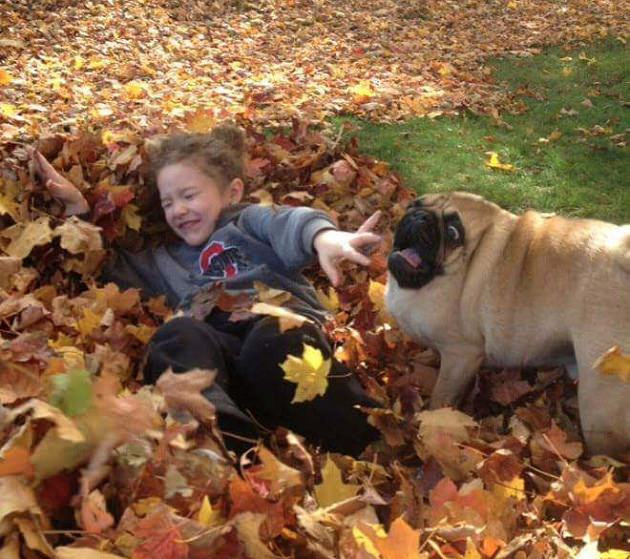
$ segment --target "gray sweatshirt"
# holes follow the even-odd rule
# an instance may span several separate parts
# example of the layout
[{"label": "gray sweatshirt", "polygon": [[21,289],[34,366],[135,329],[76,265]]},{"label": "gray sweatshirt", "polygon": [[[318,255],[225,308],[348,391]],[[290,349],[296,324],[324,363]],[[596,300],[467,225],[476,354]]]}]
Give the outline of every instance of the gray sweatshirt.
[{"label": "gray sweatshirt", "polygon": [[186,309],[196,291],[208,289],[219,282],[228,290],[251,290],[255,281],[292,293],[301,302],[296,309],[315,319],[324,317],[325,313],[317,299],[315,290],[300,271],[315,260],[313,241],[316,234],[326,229],[337,229],[327,213],[304,207],[245,205],[232,206],[221,215],[216,229],[204,246],[194,247],[178,242],[147,249],[136,253],[117,251],[104,270],[102,279],[114,282],[122,288],[139,287],[145,297],[165,295],[170,305]]}]

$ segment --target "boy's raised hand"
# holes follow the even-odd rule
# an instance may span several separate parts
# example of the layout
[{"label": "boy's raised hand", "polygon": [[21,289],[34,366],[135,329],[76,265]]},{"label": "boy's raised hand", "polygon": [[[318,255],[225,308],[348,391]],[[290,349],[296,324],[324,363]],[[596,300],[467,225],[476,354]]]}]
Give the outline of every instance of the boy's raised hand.
[{"label": "boy's raised hand", "polygon": [[330,229],[322,231],[315,236],[313,245],[318,255],[320,265],[334,286],[341,284],[342,276],[338,265],[341,260],[348,260],[367,267],[370,263],[370,258],[365,254],[373,251],[381,242],[381,237],[372,232],[378,221],[381,214],[380,210],[371,215],[359,228],[356,232],[348,232]]},{"label": "boy's raised hand", "polygon": [[31,158],[35,174],[39,176],[47,189],[53,197],[65,205],[65,215],[76,215],[84,213],[89,210],[89,205],[80,190],[57,171],[38,150],[33,149],[31,152]]}]

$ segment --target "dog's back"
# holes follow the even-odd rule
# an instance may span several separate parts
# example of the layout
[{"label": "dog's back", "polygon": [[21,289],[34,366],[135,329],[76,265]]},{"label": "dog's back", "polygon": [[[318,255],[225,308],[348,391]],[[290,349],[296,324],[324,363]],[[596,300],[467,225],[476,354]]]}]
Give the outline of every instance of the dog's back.
[{"label": "dog's back", "polygon": [[575,329],[586,327],[593,322],[593,315],[605,315],[613,324],[603,329],[602,336],[617,334],[608,347],[621,341],[614,323],[630,335],[630,277],[627,270],[630,265],[628,228],[593,220],[584,220],[545,216],[536,212],[527,212],[514,221],[506,233],[499,257],[494,261],[493,268],[483,288],[485,295],[482,302],[484,330],[490,360],[505,365],[535,365],[571,352]]}]

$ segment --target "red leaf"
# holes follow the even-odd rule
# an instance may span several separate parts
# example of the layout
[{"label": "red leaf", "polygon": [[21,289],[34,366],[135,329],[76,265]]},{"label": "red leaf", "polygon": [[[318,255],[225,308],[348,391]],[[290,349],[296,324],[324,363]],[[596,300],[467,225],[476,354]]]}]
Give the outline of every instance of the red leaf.
[{"label": "red leaf", "polygon": [[132,555],[132,559],[187,559],[189,550],[187,544],[183,542],[182,534],[179,530],[173,523],[166,508],[160,508],[155,512],[148,516],[138,523],[133,532],[137,537],[145,539],[143,543],[135,549]]}]

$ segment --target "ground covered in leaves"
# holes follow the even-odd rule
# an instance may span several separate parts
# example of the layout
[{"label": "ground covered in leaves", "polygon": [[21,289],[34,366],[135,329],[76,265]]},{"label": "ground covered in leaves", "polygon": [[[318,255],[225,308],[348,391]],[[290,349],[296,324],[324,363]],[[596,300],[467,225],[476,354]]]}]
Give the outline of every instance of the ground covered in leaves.
[{"label": "ground covered in leaves", "polygon": [[[1,4],[0,138],[0,558],[267,558],[273,557],[418,558],[596,557],[627,558],[630,498],[626,466],[606,457],[584,457],[576,419],[575,387],[561,370],[484,372],[461,410],[422,410],[437,375],[437,355],[404,339],[383,310],[386,244],[369,270],[347,269],[345,284],[333,291],[317,269],[309,273],[335,318],[328,329],[338,357],[348,363],[384,408],[369,415],[383,435],[360,459],[320,453],[294,434],[279,430],[237,462],[224,449],[212,423],[192,417],[195,385],[167,384],[142,388],[138,380],[144,346],[157,326],[173,314],[160,299],[142,301],[138,293],[95,282],[108,245],[138,246],[164,231],[160,220],[151,214],[151,189],[145,185],[147,150],[155,133],[177,126],[202,131],[227,115],[235,115],[248,132],[248,182],[251,201],[310,205],[328,210],[347,229],[354,229],[377,208],[385,212],[380,225],[386,241],[412,195],[384,163],[362,156],[359,149],[305,126],[326,114],[343,110],[386,119],[472,108],[492,111],[503,97],[478,62],[489,54],[530,52],[543,44],[620,32],[623,2],[516,2],[424,3],[365,3],[297,2],[166,3],[153,1],[116,3],[42,2]],[[31,174],[26,147],[35,145],[84,192],[93,210],[87,220],[62,219],[62,211]],[[261,126],[302,116],[283,132],[263,135]],[[283,295],[260,290],[269,313]],[[214,302],[229,310],[241,302],[221,296]]]},{"label": "ground covered in leaves", "polygon": [[[195,385],[167,385],[141,388],[137,380],[144,345],[158,325],[172,314],[160,299],[141,301],[137,291],[120,292],[114,285],[96,286],[93,277],[104,254],[102,239],[134,243],[145,188],[142,183],[148,141],[128,138],[104,143],[102,138],[87,135],[76,137],[46,136],[37,145],[55,165],[83,186],[93,209],[88,221],[58,218],[60,209],[31,177],[25,149],[5,143],[2,155],[3,195],[0,270],[2,338],[0,380],[0,522],[3,559],[21,557],[104,558],[265,557],[463,558],[542,557],[596,557],[598,544],[611,557],[626,557],[630,496],[623,465],[601,456],[582,461],[583,447],[577,431],[575,389],[562,370],[484,373],[462,411],[422,411],[437,374],[437,356],[403,338],[383,310],[385,252],[376,255],[370,270],[348,269],[346,284],[334,291],[315,269],[310,274],[336,318],[329,328],[338,356],[356,370],[366,387],[384,406],[369,418],[384,435],[360,459],[319,453],[293,434],[280,430],[237,462],[225,453],[210,423],[193,419]],[[412,196],[384,164],[359,155],[353,145],[346,146],[297,124],[290,132],[269,137],[248,129],[250,198],[265,203],[308,204],[329,210],[346,229],[356,228],[372,211],[383,209],[382,229],[386,238]],[[261,290],[267,310],[282,301],[282,294]],[[214,303],[235,311],[238,300],[220,296]]]},{"label": "ground covered in leaves", "polygon": [[551,44],[567,44],[606,37],[622,37],[629,31],[628,2],[601,0],[537,0],[398,1],[266,0],[251,2],[244,0],[187,1],[149,0],[82,2],[72,0],[0,1],[0,84],[4,84],[0,101],[0,117],[9,121],[0,128],[0,137],[11,138],[16,132],[12,125],[36,134],[41,129],[99,121],[106,127],[125,119],[127,126],[145,128],[155,122],[174,121],[191,109],[205,108],[210,119],[239,114],[268,126],[292,118],[319,121],[326,115],[346,112],[372,119],[393,121],[416,116],[434,116],[466,110],[496,113],[506,101],[506,93],[497,86],[485,61],[490,56],[513,55],[528,56]]}]

